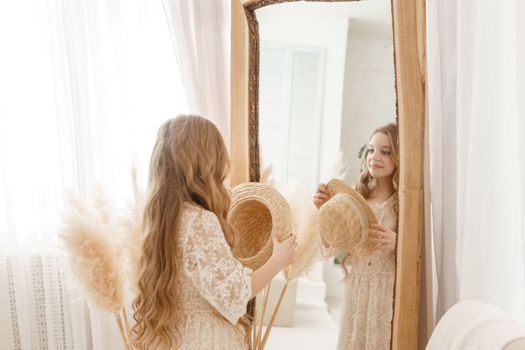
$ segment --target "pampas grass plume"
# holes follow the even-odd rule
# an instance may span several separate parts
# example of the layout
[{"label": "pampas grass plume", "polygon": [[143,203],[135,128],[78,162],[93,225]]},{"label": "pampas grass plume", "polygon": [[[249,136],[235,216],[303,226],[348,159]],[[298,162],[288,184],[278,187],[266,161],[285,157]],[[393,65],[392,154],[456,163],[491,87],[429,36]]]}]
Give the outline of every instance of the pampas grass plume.
[{"label": "pampas grass plume", "polygon": [[313,263],[319,259],[319,248],[320,244],[318,230],[318,214],[317,209],[312,202],[310,197],[306,190],[297,188],[290,193],[287,197],[291,208],[294,232],[297,237],[297,245],[295,258],[292,264],[285,268],[283,272],[287,280],[292,280],[307,272]]},{"label": "pampas grass plume", "polygon": [[[295,186],[285,196],[290,206],[292,217],[293,232],[297,237],[297,245],[295,258],[293,263],[284,269],[283,273],[288,281],[292,280],[307,272],[311,265],[319,259],[319,250],[320,242],[318,230],[318,213],[317,209],[313,203],[310,195],[303,187]],[[262,183],[266,183],[275,188],[276,182],[273,176],[273,169],[272,165],[268,165],[261,167],[263,168],[260,179]],[[334,165],[332,173],[342,177],[346,174],[346,163],[341,151],[338,159]]]},{"label": "pampas grass plume", "polygon": [[266,165],[262,164],[262,170],[260,176],[260,182],[263,183],[267,184],[275,188],[277,184],[275,179],[273,175],[273,166],[272,164]]},{"label": "pampas grass plume", "polygon": [[89,207],[78,198],[71,195],[69,202],[69,211],[63,215],[63,226],[60,236],[64,244],[74,276],[82,293],[86,295],[93,304],[102,309],[114,313],[123,306],[123,278],[120,269],[120,256],[115,248],[115,231],[111,221],[109,205],[99,188],[93,199],[93,207]]},{"label": "pampas grass plume", "polygon": [[327,182],[331,179],[337,179],[344,180],[348,172],[348,164],[345,157],[343,152],[341,150],[338,155],[328,173],[328,178],[324,178],[323,177],[322,182],[326,183]]}]

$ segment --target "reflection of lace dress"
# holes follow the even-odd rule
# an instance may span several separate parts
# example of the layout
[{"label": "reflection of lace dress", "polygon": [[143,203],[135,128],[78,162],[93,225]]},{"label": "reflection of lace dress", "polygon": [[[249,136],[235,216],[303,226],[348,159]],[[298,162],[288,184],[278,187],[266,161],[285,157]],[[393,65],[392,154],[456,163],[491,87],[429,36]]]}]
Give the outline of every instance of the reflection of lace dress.
[{"label": "reflection of lace dress", "polygon": [[183,318],[177,326],[182,336],[182,349],[186,350],[201,349],[211,350],[216,349],[246,349],[244,331],[237,323],[238,319],[245,314],[247,303],[251,295],[251,270],[242,266],[240,262],[234,258],[222,232],[218,219],[213,213],[192,205],[187,205],[181,215],[181,228],[179,238],[179,247],[177,258],[182,269],[178,276]]},{"label": "reflection of lace dress", "polygon": [[[376,250],[370,256],[355,256],[351,258],[352,265],[349,279],[345,283],[344,302],[342,311],[338,344],[338,350],[373,350],[390,349],[391,327],[393,308],[393,290],[395,271],[395,257],[392,251],[388,252]],[[398,195],[393,195],[384,202],[370,205],[380,223],[395,232],[397,224],[397,218],[393,208]],[[324,253],[333,253],[330,249]]]}]

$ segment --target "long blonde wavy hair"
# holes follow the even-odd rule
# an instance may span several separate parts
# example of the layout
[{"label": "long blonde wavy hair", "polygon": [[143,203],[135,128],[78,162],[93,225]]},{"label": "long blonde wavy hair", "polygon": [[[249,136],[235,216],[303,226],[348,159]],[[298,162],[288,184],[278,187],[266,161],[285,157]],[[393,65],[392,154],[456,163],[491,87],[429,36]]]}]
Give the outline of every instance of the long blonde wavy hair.
[{"label": "long blonde wavy hair", "polygon": [[[398,126],[394,123],[389,123],[374,130],[371,135],[370,140],[378,132],[385,134],[388,138],[391,149],[392,150],[391,157],[395,167],[394,173],[392,177],[392,184],[395,192],[397,192],[399,185],[399,154],[398,131]],[[370,196],[371,192],[375,185],[375,181],[368,169],[366,162],[369,151],[367,146],[363,158],[363,162],[362,171],[357,181],[354,185],[355,190],[358,191],[367,200]],[[348,260],[351,256],[348,254],[343,257],[341,263],[341,267],[345,274],[345,279],[349,278],[349,273],[346,267]],[[396,199],[393,209],[397,217],[398,214],[398,202]]]},{"label": "long blonde wavy hair", "polygon": [[222,137],[214,124],[202,117],[194,115],[181,115],[167,121],[160,127],[150,161],[148,193],[143,216],[145,238],[143,246],[138,283],[138,294],[133,302],[135,324],[132,329],[133,345],[139,349],[162,349],[179,348],[181,341],[181,330],[176,327],[180,318],[180,304],[177,277],[180,272],[180,267],[175,254],[178,248],[177,241],[181,210],[185,202],[191,202],[217,215],[226,240],[231,247],[235,244],[233,230],[226,220],[230,205],[230,196],[223,184],[229,170],[229,158]]}]

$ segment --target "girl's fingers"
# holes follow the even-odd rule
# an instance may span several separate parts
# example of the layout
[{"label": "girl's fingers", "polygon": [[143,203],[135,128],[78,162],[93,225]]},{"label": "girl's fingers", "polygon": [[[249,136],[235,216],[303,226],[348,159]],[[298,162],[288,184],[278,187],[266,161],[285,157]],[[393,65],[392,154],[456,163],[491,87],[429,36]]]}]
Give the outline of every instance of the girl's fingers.
[{"label": "girl's fingers", "polygon": [[395,244],[394,242],[386,241],[378,242],[380,241],[375,241],[371,240],[371,243],[374,245],[375,249],[380,250],[388,251],[396,249],[395,248]]},{"label": "girl's fingers", "polygon": [[390,231],[382,231],[371,229],[369,229],[369,235],[380,237],[396,237],[396,235],[394,232]]},{"label": "girl's fingers", "polygon": [[369,236],[376,237],[391,237],[392,235],[387,232],[380,231],[374,230],[369,230]]},{"label": "girl's fingers", "polygon": [[370,228],[375,229],[373,230],[386,231],[391,231],[384,226],[379,224],[372,223],[371,225],[370,223]]},{"label": "girl's fingers", "polygon": [[327,189],[325,185],[322,184],[318,186],[316,190],[317,194],[323,194],[327,196],[329,196],[328,190]]},{"label": "girl's fingers", "polygon": [[327,191],[327,189],[326,184],[322,183],[318,185],[317,189],[318,191],[321,190],[325,192]]},{"label": "girl's fingers", "polygon": [[369,238],[369,241],[375,243],[388,243],[392,240],[385,238]]},{"label": "girl's fingers", "polygon": [[323,205],[326,201],[328,201],[330,197],[326,194],[325,194],[318,192],[314,194],[313,198],[313,202],[318,208]]}]

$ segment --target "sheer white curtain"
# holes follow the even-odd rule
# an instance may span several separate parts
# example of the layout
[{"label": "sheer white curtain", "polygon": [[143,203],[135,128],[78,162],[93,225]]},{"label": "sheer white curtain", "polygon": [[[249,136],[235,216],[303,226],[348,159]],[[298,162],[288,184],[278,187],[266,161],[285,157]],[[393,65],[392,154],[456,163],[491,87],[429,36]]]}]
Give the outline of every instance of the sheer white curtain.
[{"label": "sheer white curtain", "polygon": [[141,0],[43,0],[1,1],[0,6],[0,344],[0,349],[119,349],[121,345],[113,318],[89,308],[80,297],[70,294],[58,244],[59,212],[63,210],[65,193],[69,190],[86,197],[97,183],[104,187],[118,207],[131,197],[129,169],[132,159],[137,163],[143,184],[147,175],[147,164],[157,129],[162,121],[187,110],[169,29],[161,1]]},{"label": "sheer white curtain", "polygon": [[483,0],[427,0],[427,20],[429,119],[430,195],[432,215],[432,228],[437,276],[437,293],[435,303],[436,322],[454,303],[463,300],[474,299],[498,306],[513,316],[525,319],[525,97],[524,73],[525,27],[521,18],[525,12],[525,6],[521,0],[509,0],[498,2]]},{"label": "sheer white curtain", "polygon": [[230,0],[163,0],[171,30],[173,42],[176,47],[177,57],[180,67],[184,67],[181,72],[190,110],[195,113],[205,116],[216,124],[224,138],[228,148],[230,144],[230,87],[229,83],[230,55]]}]

